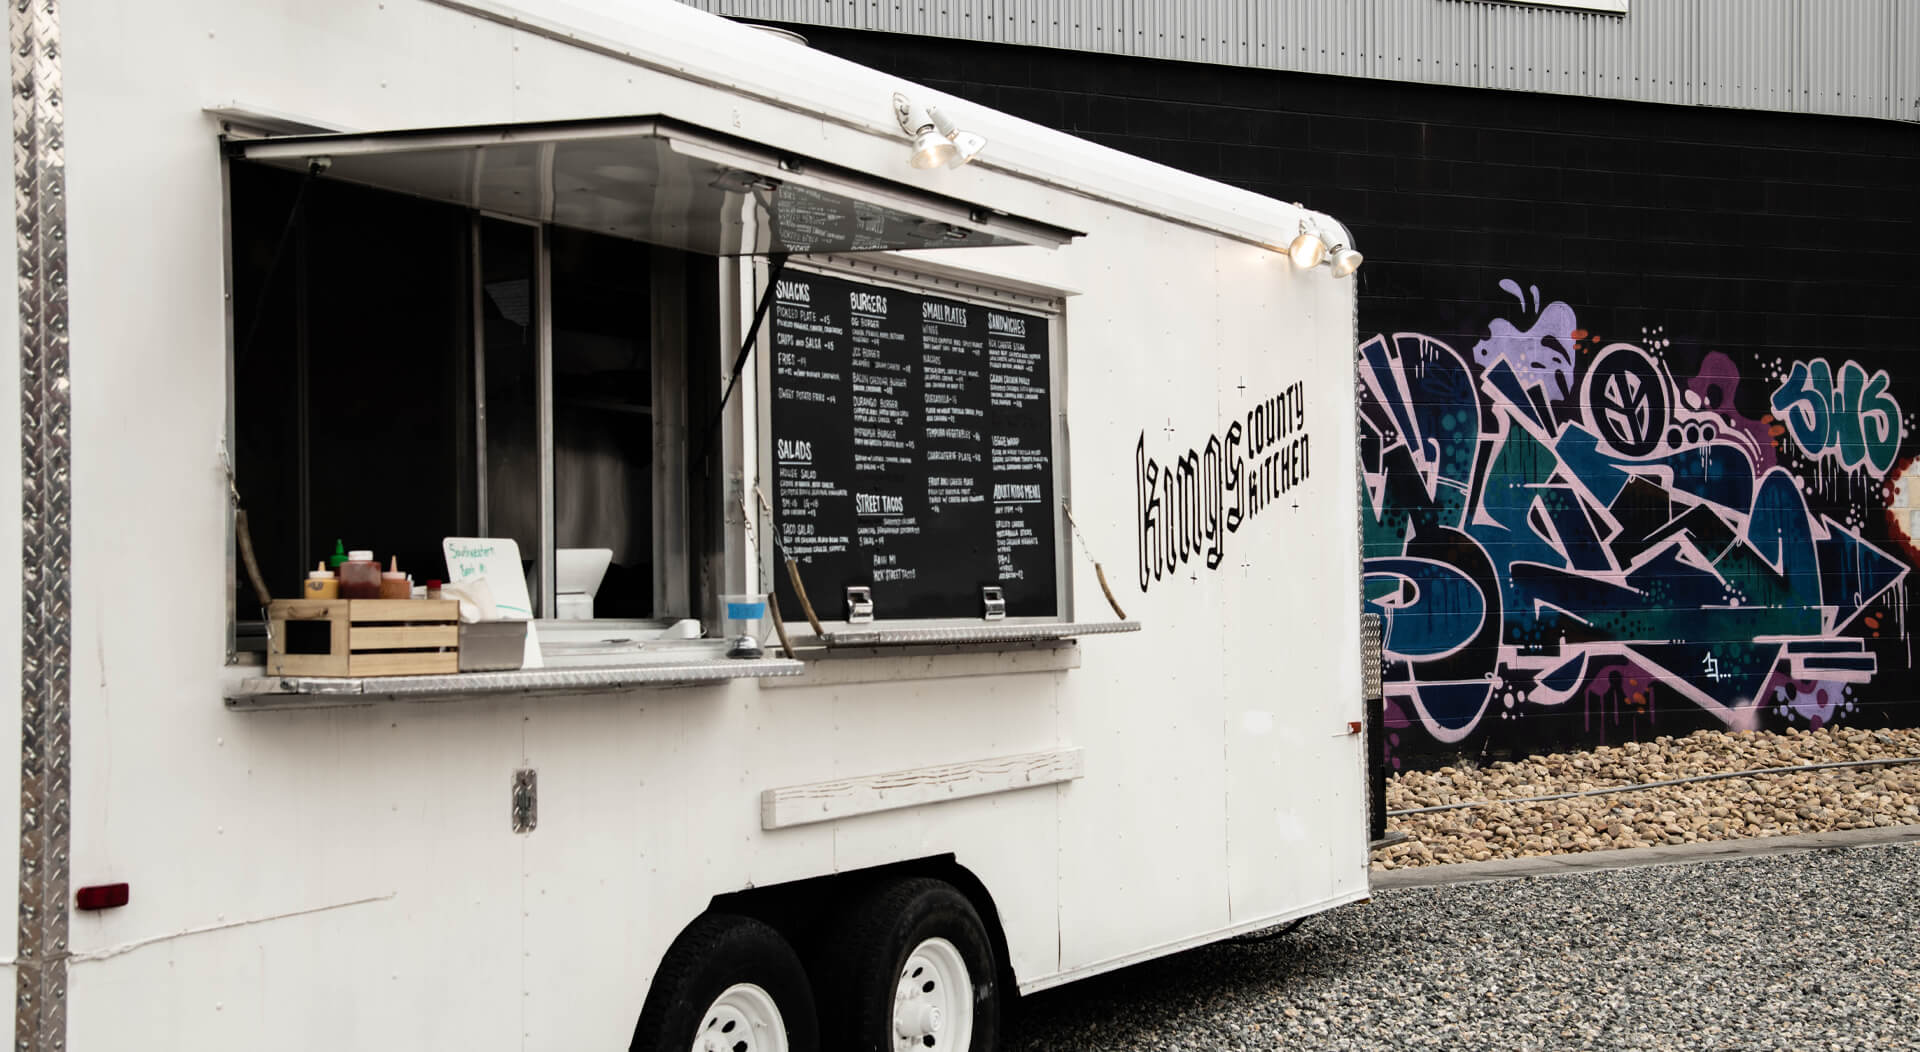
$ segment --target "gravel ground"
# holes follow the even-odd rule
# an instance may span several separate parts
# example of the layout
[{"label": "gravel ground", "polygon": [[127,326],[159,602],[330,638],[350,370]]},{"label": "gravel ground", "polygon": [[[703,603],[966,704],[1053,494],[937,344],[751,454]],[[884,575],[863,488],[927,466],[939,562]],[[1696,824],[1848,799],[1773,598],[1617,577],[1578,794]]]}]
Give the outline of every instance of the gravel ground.
[{"label": "gravel ground", "polygon": [[1265,942],[1211,946],[1025,998],[1014,1011],[1006,1046],[1011,1052],[1172,1052],[1176,1050],[1621,1049],[1920,1049],[1920,845],[1899,845],[1384,892],[1370,903],[1343,907]]},{"label": "gravel ground", "polygon": [[[1404,832],[1413,839],[1374,853],[1375,870],[1416,866],[1920,823],[1920,764],[1752,776],[1546,802],[1510,803],[1389,817],[1388,832]],[[1874,730],[1835,728],[1810,733],[1702,732],[1687,736],[1488,765],[1402,773],[1388,780],[1389,811],[1477,800],[1503,800],[1745,770],[1920,755],[1920,729]]]}]

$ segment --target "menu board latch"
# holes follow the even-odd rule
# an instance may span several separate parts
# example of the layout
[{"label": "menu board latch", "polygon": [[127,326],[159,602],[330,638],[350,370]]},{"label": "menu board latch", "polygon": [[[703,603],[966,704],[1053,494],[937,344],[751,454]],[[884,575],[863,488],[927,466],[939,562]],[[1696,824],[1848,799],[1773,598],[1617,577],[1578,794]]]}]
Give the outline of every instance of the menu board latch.
[{"label": "menu board latch", "polygon": [[850,625],[873,622],[873,605],[869,586],[849,586],[846,590],[848,612],[847,621]]},{"label": "menu board latch", "polygon": [[985,620],[1003,620],[1006,616],[1006,605],[1001,586],[983,586],[982,593]]}]

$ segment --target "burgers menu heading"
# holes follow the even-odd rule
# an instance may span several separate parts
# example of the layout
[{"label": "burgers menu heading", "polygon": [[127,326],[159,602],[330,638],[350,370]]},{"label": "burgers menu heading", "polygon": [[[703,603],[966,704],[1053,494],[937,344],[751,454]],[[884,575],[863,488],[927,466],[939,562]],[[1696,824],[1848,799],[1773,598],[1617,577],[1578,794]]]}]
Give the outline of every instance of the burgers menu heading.
[{"label": "burgers menu heading", "polygon": [[[870,586],[878,619],[980,617],[983,586],[1001,587],[1010,617],[1057,615],[1052,447],[1053,421],[1047,323],[1042,317],[835,278],[790,272],[778,279],[769,320],[775,526],[786,552],[798,560],[809,597],[821,618],[843,620],[847,586]],[[784,615],[802,616],[784,572],[775,576]]]}]

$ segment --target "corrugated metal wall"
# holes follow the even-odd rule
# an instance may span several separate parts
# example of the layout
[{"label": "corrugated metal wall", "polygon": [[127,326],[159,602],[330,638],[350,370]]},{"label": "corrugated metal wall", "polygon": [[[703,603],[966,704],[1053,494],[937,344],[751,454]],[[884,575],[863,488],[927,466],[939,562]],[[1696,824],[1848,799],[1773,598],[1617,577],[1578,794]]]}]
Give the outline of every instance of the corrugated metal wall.
[{"label": "corrugated metal wall", "polygon": [[1485,0],[685,0],[696,7],[732,17],[1337,75],[1662,102],[1916,121],[1920,114],[1920,0],[1633,0],[1626,16]]}]

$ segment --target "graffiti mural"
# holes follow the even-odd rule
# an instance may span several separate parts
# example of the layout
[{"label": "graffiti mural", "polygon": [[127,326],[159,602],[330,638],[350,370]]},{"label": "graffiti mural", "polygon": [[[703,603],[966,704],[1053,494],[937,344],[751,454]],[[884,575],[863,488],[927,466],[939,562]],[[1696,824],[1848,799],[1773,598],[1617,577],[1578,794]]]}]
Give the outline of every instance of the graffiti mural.
[{"label": "graffiti mural", "polygon": [[1491,319],[1470,353],[1414,332],[1374,336],[1359,347],[1359,392],[1366,609],[1383,616],[1389,722],[1403,746],[1412,738],[1442,752],[1502,737],[1505,749],[1526,751],[1525,735],[1496,729],[1538,717],[1558,746],[1709,727],[1818,726],[1850,717],[1895,642],[1906,665],[1904,614],[1908,562],[1865,532],[1898,482],[1888,477],[1913,426],[1890,391],[1887,372],[1821,358],[1769,361],[1745,372],[1723,353],[1677,348],[1656,329],[1634,341],[1605,339],[1582,328],[1573,307],[1506,280],[1516,317]]}]

